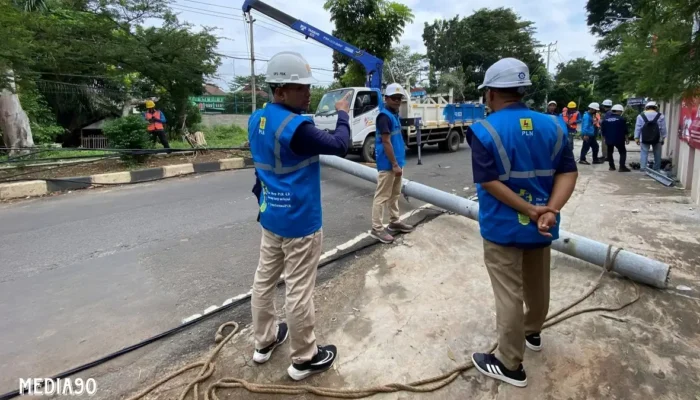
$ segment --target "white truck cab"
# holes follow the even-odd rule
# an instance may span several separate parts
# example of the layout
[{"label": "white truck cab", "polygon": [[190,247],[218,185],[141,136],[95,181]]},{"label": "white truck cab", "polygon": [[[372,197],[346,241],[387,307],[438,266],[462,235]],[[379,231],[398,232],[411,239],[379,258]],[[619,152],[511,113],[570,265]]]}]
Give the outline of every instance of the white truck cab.
[{"label": "white truck cab", "polygon": [[[405,97],[399,111],[405,144],[411,149],[418,149],[415,119],[420,118],[421,136],[421,146],[428,144],[438,144],[443,151],[457,151],[465,139],[464,128],[474,122],[483,118],[484,108],[480,101],[477,105],[469,104],[459,105],[453,104],[452,89],[449,94],[439,94],[428,96],[422,99],[413,99],[409,96]],[[316,128],[332,131],[336,128],[337,116],[334,104],[348,93],[352,92],[349,111],[352,142],[350,152],[361,153],[364,162],[375,162],[375,122],[383,101],[381,90],[362,87],[350,87],[329,91],[323,96],[313,117]],[[469,107],[469,116],[463,115],[463,107]]]}]

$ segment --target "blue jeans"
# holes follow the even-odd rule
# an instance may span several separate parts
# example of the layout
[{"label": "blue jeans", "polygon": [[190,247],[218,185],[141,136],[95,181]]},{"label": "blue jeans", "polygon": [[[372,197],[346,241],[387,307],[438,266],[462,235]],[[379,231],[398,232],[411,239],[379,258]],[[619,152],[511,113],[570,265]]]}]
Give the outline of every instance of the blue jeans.
[{"label": "blue jeans", "polygon": [[641,146],[640,169],[644,170],[648,165],[648,156],[650,148],[653,148],[654,162],[653,170],[660,171],[661,165],[661,157],[662,145],[661,143],[651,144],[646,144],[642,143]]}]

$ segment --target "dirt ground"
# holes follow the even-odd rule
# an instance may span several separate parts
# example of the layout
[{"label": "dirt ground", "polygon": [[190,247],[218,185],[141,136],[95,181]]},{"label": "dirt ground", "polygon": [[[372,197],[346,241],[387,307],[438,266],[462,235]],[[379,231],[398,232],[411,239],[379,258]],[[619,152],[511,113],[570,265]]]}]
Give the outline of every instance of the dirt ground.
[{"label": "dirt ground", "polygon": [[[395,245],[378,247],[360,253],[321,271],[314,297],[316,308],[316,335],[319,344],[337,344],[340,358],[332,370],[301,383],[292,382],[285,373],[290,361],[288,343],[278,349],[268,363],[259,367],[251,361],[253,346],[248,303],[179,334],[80,375],[97,379],[99,388],[96,399],[125,399],[190,362],[205,360],[215,345],[212,339],[219,324],[230,319],[239,322],[243,330],[221,349],[214,373],[199,389],[201,394],[212,382],[224,377],[234,377],[261,384],[306,385],[336,388],[359,388],[394,382],[405,383],[445,373],[468,360],[471,352],[488,349],[495,340],[495,316],[493,295],[483,261],[483,249],[477,223],[461,216],[443,215],[422,226]],[[619,312],[596,312],[573,317],[543,332],[544,350],[538,354],[527,350],[524,363],[528,376],[528,388],[520,389],[488,379],[471,369],[440,390],[424,394],[402,392],[374,396],[383,399],[680,399],[700,400],[700,211],[689,202],[686,191],[662,186],[638,171],[626,174],[607,171],[607,165],[582,166],[576,193],[563,211],[562,226],[566,230],[668,263],[672,267],[668,289],[662,290],[639,285],[640,301]],[[553,251],[551,271],[552,300],[550,310],[557,310],[587,291],[601,272],[601,268]],[[614,306],[628,301],[635,296],[635,285],[617,275],[609,273],[598,291],[574,310],[594,306]],[[311,395],[256,395],[240,389],[222,389],[217,392],[218,399],[301,399],[324,398]],[[148,399],[175,399],[196,373],[191,372],[156,390]],[[283,287],[278,292],[278,313],[283,316]]]},{"label": "dirt ground", "polygon": [[213,150],[204,152],[200,152],[195,155],[191,154],[173,154],[165,156],[150,157],[146,162],[138,164],[126,163],[117,158],[90,160],[66,163],[57,165],[4,169],[0,169],[0,181],[19,179],[43,179],[77,177],[106,173],[158,167],[189,163],[210,162],[233,157],[249,157],[249,152],[236,150]]}]

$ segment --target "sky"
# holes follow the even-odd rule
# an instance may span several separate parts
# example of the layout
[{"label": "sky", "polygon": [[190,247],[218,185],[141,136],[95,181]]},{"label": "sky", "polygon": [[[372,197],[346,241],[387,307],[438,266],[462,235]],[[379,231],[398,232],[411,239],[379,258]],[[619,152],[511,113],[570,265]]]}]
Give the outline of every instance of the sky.
[{"label": "sky", "polygon": [[[483,0],[459,1],[408,0],[393,0],[408,5],[414,13],[414,21],[406,27],[400,42],[393,45],[409,45],[415,52],[426,53],[422,38],[424,22],[432,23],[435,19],[449,19],[457,15],[464,17],[481,8],[492,8],[505,7],[513,9],[522,19],[534,21],[536,30],[536,39],[542,44],[558,42],[550,57],[550,71],[554,72],[557,64],[579,57],[584,57],[594,62],[600,59],[594,48],[597,39],[590,33],[586,25],[585,0]],[[250,54],[248,26],[244,21],[241,8],[244,0],[227,1],[223,0],[173,0],[171,5],[174,11],[179,14],[179,19],[193,24],[196,29],[206,29],[220,38],[218,51],[222,54],[233,57],[248,58]],[[279,51],[290,50],[300,52],[314,69],[312,74],[324,85],[332,83],[332,50],[304,37],[283,25],[253,10],[254,24],[254,50],[257,59],[267,59]],[[329,33],[333,30],[330,14],[322,8],[325,0],[262,0],[266,3],[290,15]],[[217,77],[211,81],[226,90],[228,82],[236,75],[250,75],[250,60],[223,58]],[[255,61],[255,73],[265,73],[266,61]]]}]

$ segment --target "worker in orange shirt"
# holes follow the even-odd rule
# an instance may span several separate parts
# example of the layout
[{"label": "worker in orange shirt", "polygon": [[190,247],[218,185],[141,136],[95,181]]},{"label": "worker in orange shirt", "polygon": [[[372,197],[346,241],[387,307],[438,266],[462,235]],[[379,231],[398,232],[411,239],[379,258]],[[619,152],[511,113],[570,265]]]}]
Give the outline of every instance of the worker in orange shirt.
[{"label": "worker in orange shirt", "polygon": [[580,114],[577,109],[577,104],[572,101],[568,103],[567,107],[562,110],[562,117],[564,121],[567,126],[568,134],[568,145],[573,151],[574,145],[574,138],[578,130],[578,125],[580,125],[582,121]]},{"label": "worker in orange shirt", "polygon": [[144,118],[148,123],[147,131],[151,134],[154,143],[158,139],[165,149],[170,149],[169,143],[164,129],[164,125],[167,121],[163,112],[155,108],[155,103],[151,100],[147,100],[145,103],[147,110],[144,114]]}]

